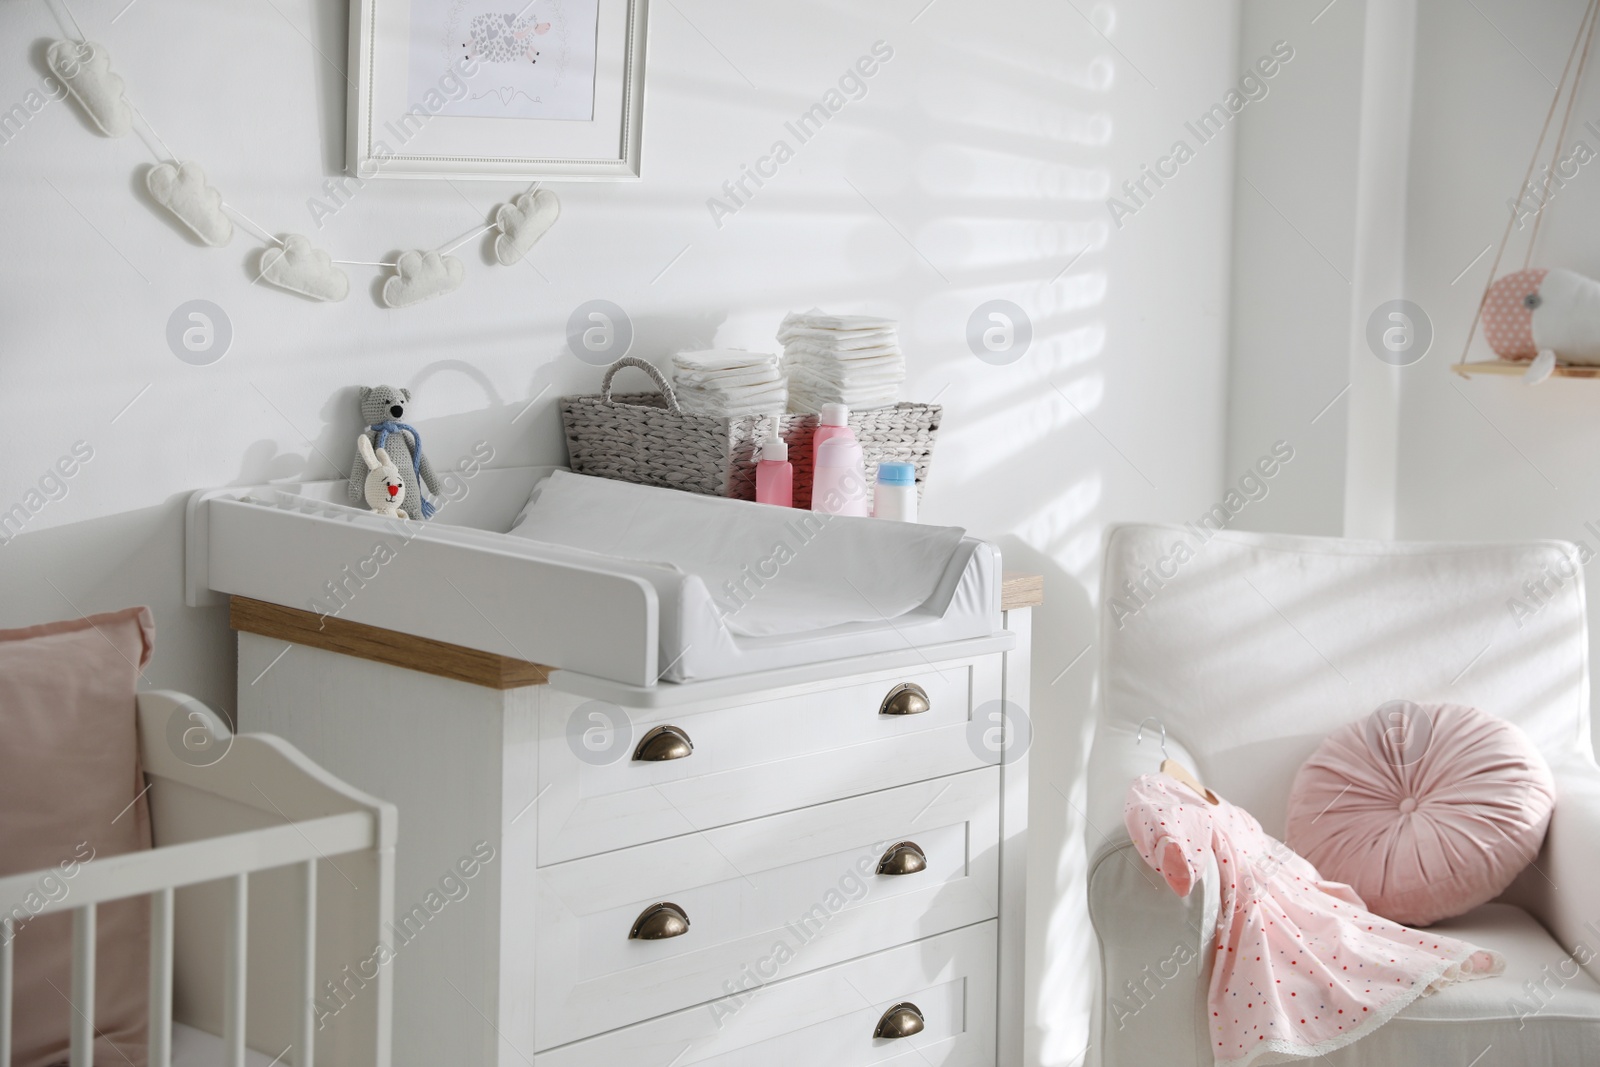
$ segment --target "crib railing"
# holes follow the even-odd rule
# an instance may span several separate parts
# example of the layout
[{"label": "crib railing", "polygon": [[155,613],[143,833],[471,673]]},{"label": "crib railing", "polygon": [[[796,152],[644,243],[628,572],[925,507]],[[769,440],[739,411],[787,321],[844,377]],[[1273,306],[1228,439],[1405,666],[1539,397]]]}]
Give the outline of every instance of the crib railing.
[{"label": "crib railing", "polygon": [[[150,899],[148,1067],[171,1067],[177,888],[220,882],[228,888],[223,930],[205,932],[222,940],[221,987],[224,1067],[245,1067],[248,1008],[247,966],[250,874],[293,867],[293,934],[271,946],[276,957],[289,956],[292,988],[269,990],[270,995],[293,998],[295,1025],[280,1062],[295,1067],[312,1067],[314,1061],[318,930],[318,863],[351,853],[365,853],[376,862],[355,914],[336,918],[368,927],[375,939],[391,911],[394,809],[338,782],[281,740],[264,735],[231,736],[215,713],[180,693],[152,693],[139,696],[141,752],[151,791],[155,849],[81,862],[65,896],[30,909],[31,917],[66,911],[72,914],[70,1067],[92,1067],[95,1039],[96,914],[100,904],[147,895]],[[215,806],[206,813],[183,812],[188,829],[243,806],[279,823],[164,845],[161,812],[210,802]],[[0,923],[0,1067],[11,1067],[16,927],[9,913]],[[339,1059],[380,1067],[388,1065],[389,988],[384,976],[373,996],[377,1032],[356,1039]],[[203,765],[189,753],[171,751],[169,738],[188,735],[169,728],[174,715],[207,732],[206,744],[221,746],[222,755]],[[0,901],[23,900],[51,870],[0,877]],[[163,785],[171,787],[169,795],[155,795]],[[339,806],[353,810],[316,814]],[[220,796],[234,805],[215,804]]]}]

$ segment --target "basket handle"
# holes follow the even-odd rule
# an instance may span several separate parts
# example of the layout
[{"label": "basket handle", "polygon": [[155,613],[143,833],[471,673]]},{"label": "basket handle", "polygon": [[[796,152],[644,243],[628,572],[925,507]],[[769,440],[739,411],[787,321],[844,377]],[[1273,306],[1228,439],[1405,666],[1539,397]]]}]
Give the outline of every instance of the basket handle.
[{"label": "basket handle", "polygon": [[625,367],[634,367],[643,371],[650,377],[664,397],[669,411],[679,415],[681,411],[673,389],[668,381],[654,365],[637,357],[625,356],[612,363],[606,371],[602,384],[602,399],[607,404],[612,404],[612,382],[617,373]]}]

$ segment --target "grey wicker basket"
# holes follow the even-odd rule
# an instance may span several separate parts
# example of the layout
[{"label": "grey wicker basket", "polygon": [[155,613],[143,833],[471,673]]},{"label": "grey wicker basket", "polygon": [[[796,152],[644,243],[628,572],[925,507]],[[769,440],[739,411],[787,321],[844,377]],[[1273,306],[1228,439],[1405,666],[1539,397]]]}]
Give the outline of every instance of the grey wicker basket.
[{"label": "grey wicker basket", "polygon": [[[754,500],[756,450],[774,432],[787,442],[794,471],[795,505],[809,507],[812,476],[811,439],[819,420],[816,414],[753,415],[725,418],[682,412],[670,384],[655,366],[637,357],[624,357],[607,368],[600,394],[564,397],[561,407],[571,469],[577,473],[736,499]],[[849,423],[863,449],[869,480],[881,461],[913,462],[919,493],[927,476],[942,411],[939,405],[904,403],[850,414]],[[659,393],[612,394],[612,381],[623,367],[635,367],[650,376]]]}]

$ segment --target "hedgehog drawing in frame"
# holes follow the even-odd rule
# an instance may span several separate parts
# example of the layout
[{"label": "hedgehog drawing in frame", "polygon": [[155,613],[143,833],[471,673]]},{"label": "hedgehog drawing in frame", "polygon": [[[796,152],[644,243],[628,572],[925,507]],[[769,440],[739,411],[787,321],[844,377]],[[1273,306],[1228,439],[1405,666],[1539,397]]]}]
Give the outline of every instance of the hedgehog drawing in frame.
[{"label": "hedgehog drawing in frame", "polygon": [[536,47],[536,39],[549,32],[552,23],[536,21],[534,17],[509,13],[499,14],[481,14],[474,17],[470,23],[471,41],[462,43],[467,58],[497,64],[518,62],[526,58],[530,63],[537,63],[540,53]]}]

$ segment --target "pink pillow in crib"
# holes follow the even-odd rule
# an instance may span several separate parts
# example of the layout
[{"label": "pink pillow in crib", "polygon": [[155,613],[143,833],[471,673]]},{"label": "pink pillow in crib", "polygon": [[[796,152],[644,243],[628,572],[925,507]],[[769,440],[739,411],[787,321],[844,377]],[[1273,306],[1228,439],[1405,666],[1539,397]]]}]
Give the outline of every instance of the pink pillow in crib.
[{"label": "pink pillow in crib", "polygon": [[[86,860],[151,848],[151,829],[139,757],[135,688],[138,674],[149,661],[154,635],[150,611],[143,607],[16,630],[0,630],[0,877],[35,872],[25,892],[0,904],[14,924],[15,990],[12,1051],[14,1067],[44,1067],[67,1062],[71,1020],[71,913],[36,914],[48,900],[73,904],[73,880]],[[146,1058],[149,898],[135,897],[98,906],[94,1063],[144,1067]]]},{"label": "pink pillow in crib", "polygon": [[1326,879],[1350,884],[1372,912],[1408,925],[1425,925],[1464,913],[1497,897],[1538,854],[1550,820],[1555,796],[1552,776],[1540,752],[1514,724],[1467,706],[1396,701],[1330,735],[1296,774],[1289,799],[1286,843],[1311,862]]}]

